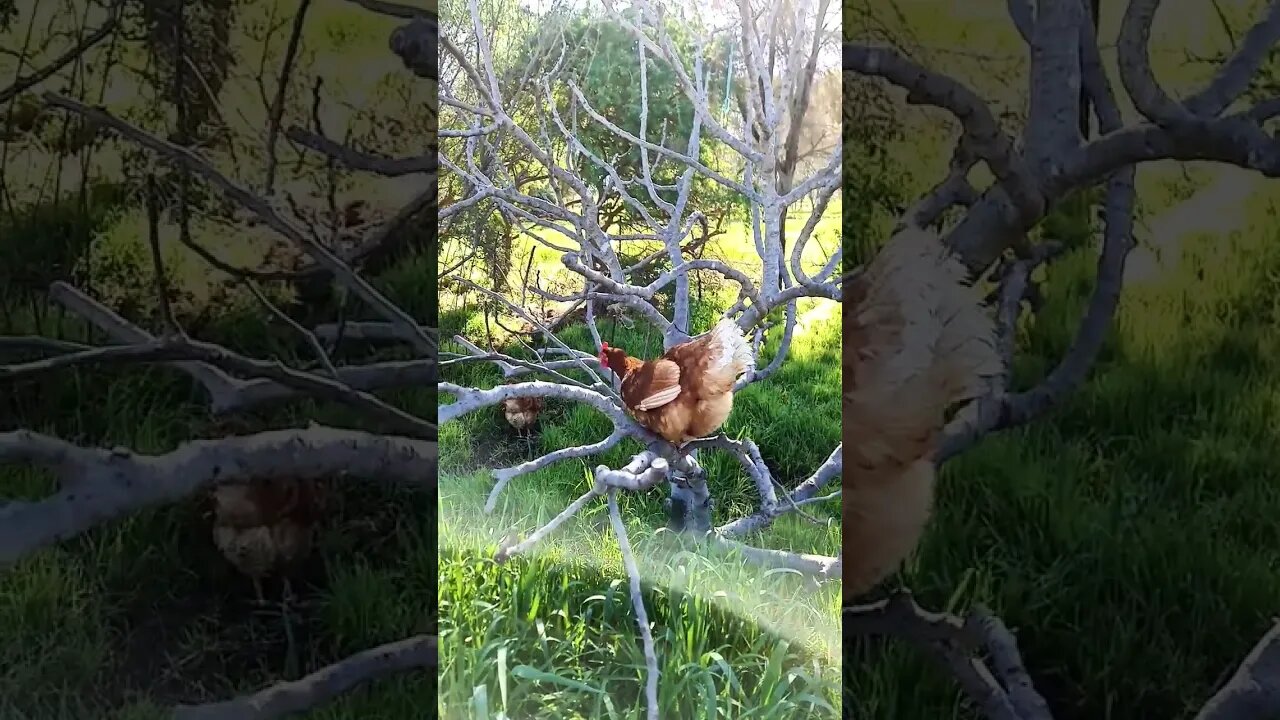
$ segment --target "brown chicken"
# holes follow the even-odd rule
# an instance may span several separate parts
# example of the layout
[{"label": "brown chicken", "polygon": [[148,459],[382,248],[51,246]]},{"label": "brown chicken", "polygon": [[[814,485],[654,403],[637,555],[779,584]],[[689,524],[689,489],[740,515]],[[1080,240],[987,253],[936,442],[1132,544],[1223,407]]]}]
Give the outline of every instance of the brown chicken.
[{"label": "brown chicken", "polygon": [[935,480],[934,458],[949,409],[959,402],[979,396],[985,389],[987,379],[1002,369],[995,347],[993,326],[975,289],[966,283],[966,269],[943,246],[937,237],[919,229],[900,232],[845,290],[843,322],[843,591],[846,602],[868,591],[895,571],[918,544],[931,512]]},{"label": "brown chicken", "polygon": [[749,343],[732,319],[724,318],[709,332],[672,347],[658,360],[643,361],[627,355],[623,349],[610,347],[604,342],[599,358],[602,366],[614,371],[622,380],[622,400],[637,422],[676,445],[714,433],[725,421],[732,410],[733,394],[732,389],[738,377],[754,369],[754,358]]},{"label": "brown chicken", "polygon": [[535,424],[544,405],[543,397],[518,397],[504,399],[500,404],[504,417],[510,426],[518,432],[526,431]]},{"label": "brown chicken", "polygon": [[262,578],[277,573],[284,575],[287,589],[288,578],[310,554],[320,509],[320,495],[318,486],[314,481],[289,478],[274,478],[249,482],[220,484],[213,492],[214,510],[213,536],[216,546],[235,567],[252,580],[258,601],[265,604],[261,586]]}]

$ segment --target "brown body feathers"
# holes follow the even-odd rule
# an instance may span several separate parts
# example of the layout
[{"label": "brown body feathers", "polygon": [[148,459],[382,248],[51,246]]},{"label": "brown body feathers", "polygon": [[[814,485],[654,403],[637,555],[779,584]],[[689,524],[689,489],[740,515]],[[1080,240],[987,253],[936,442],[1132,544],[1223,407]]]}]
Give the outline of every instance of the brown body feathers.
[{"label": "brown body feathers", "polygon": [[517,397],[504,399],[501,403],[501,408],[505,419],[512,427],[518,431],[526,430],[535,424],[544,405],[543,397]]},{"label": "brown body feathers", "polygon": [[289,478],[272,478],[253,482],[221,484],[213,492],[214,512],[213,535],[216,546],[238,570],[256,581],[273,573],[291,573],[311,552],[316,522],[319,518],[319,489],[314,481]]},{"label": "brown body feathers", "polygon": [[676,445],[714,433],[726,420],[732,409],[732,389],[738,377],[754,368],[754,358],[749,344],[734,321],[723,319],[709,332],[672,347],[658,360],[644,361],[629,356],[620,348],[610,348],[606,343],[600,354],[601,365],[614,371],[622,380],[622,398],[628,409],[640,424]]},{"label": "brown body feathers", "polygon": [[897,235],[845,290],[843,324],[843,591],[846,599],[865,593],[898,568],[918,544],[931,512],[935,480],[934,457],[949,408],[984,391],[985,379],[1000,371],[992,324],[975,290],[966,283],[965,269],[931,233],[909,229]]}]

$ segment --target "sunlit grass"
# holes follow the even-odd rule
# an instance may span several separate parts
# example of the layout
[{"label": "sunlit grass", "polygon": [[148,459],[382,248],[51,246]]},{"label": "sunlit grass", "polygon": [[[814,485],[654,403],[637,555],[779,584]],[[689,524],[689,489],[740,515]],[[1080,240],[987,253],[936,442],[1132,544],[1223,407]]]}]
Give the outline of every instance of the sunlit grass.
[{"label": "sunlit grass", "polygon": [[[1024,660],[1059,718],[1190,717],[1270,626],[1280,582],[1273,551],[1279,539],[1280,483],[1273,456],[1280,416],[1280,266],[1269,207],[1253,202],[1247,231],[1189,242],[1182,262],[1155,280],[1125,292],[1116,327],[1087,383],[1053,415],[1029,427],[992,437],[945,469],[935,518],[921,549],[901,578],[928,607],[962,609],[981,602],[1016,629]],[[978,717],[960,698],[955,682],[905,644],[847,643],[846,674],[851,682],[844,702],[862,717],[926,720]],[[1085,248],[1055,266],[1049,276],[1046,308],[1023,330],[1026,353],[1016,367],[1020,385],[1042,377],[1067,349],[1092,287],[1095,253]]]},{"label": "sunlit grass", "polygon": [[[488,470],[560,448],[597,441],[612,430],[609,420],[590,408],[550,400],[531,443],[513,438],[494,407],[461,417],[441,429],[441,716],[446,718],[547,717],[582,718],[643,717],[643,656],[617,547],[603,504],[593,504],[528,554],[499,567],[490,559],[500,540],[510,532],[530,533],[589,487],[590,467],[623,464],[640,447],[629,441],[599,457],[561,463],[511,481],[491,516],[481,512],[493,482]],[[663,491],[624,496],[623,512],[641,567],[661,668],[660,717],[836,717],[840,659],[838,592],[833,586],[816,590],[792,573],[765,570],[706,547],[686,547],[664,529]],[[724,433],[755,439],[775,476],[789,487],[813,471],[839,440],[839,312],[833,303],[803,303],[790,359],[772,379],[739,392]],[[790,517],[746,541],[763,546],[834,555],[839,546],[838,504],[811,508],[824,525]],[[709,475],[717,524],[755,511],[759,500],[754,484],[730,455],[706,452],[700,458]],[[639,321],[631,328],[605,319],[600,330],[610,342],[641,358],[660,354],[662,337]],[[488,388],[501,380],[492,367],[469,365],[448,369],[446,378],[463,385]],[[708,329],[726,294],[694,307],[694,332]],[[590,351],[590,337],[579,323],[560,334],[569,346]],[[484,321],[473,315],[454,321],[470,338],[484,338]],[[753,253],[742,233],[724,254],[739,263]],[[763,353],[765,362],[777,351],[780,332],[773,332]],[[836,233],[838,215],[824,221]]]}]

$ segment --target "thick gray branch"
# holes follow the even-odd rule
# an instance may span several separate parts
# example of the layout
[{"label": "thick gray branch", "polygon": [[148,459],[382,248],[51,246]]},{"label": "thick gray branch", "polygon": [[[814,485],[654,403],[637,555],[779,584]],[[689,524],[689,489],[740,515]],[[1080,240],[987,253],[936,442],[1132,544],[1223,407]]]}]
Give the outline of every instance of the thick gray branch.
[{"label": "thick gray branch", "polygon": [[710,537],[713,543],[725,549],[739,553],[749,562],[766,567],[793,570],[816,581],[840,578],[842,574],[842,558],[806,553],[799,553],[775,549],[754,547],[713,533]]},{"label": "thick gray branch", "polygon": [[[207,362],[179,361],[171,364],[189,375],[209,393],[212,412],[217,416],[268,403],[296,398],[307,394],[301,389],[259,377],[240,379]],[[400,387],[431,385],[438,380],[435,360],[422,359],[409,361],[392,361],[360,366],[346,366],[338,368],[337,381],[355,391],[367,392]],[[51,286],[50,297],[101,330],[117,343],[136,345],[155,342],[154,336],[129,322],[73,286],[59,281]],[[84,351],[91,348],[78,346],[66,350]]]},{"label": "thick gray branch", "polygon": [[252,435],[190,442],[162,455],[140,455],[124,449],[109,450],[76,446],[56,438],[24,430],[0,433],[0,463],[26,463],[55,470],[61,483],[58,494],[34,502],[14,501],[0,507],[0,567],[8,567],[33,551],[76,536],[107,522],[125,517],[151,506],[181,500],[214,483],[283,476],[310,478],[349,476],[435,488],[438,447],[435,442],[314,426],[307,429],[278,430]]},{"label": "thick gray branch", "polygon": [[[932,613],[921,608],[907,592],[896,592],[886,600],[872,604],[843,608],[843,626],[845,634],[882,635],[902,637],[927,652],[953,675],[987,720],[1053,720],[1044,701],[1032,687],[1023,683],[1026,673],[1018,654],[1014,637],[1002,623],[989,622],[990,616],[980,608],[964,620],[946,614]],[[984,647],[992,654],[995,671],[983,661],[973,655],[974,651]]]},{"label": "thick gray branch", "polygon": [[1154,76],[1149,57],[1149,41],[1152,22],[1160,4],[1160,0],[1131,0],[1126,10],[1121,28],[1118,46],[1119,65],[1122,82],[1136,108],[1148,119],[1159,124],[1169,124],[1191,119],[1191,114],[1187,109],[1169,97]]},{"label": "thick gray branch", "polygon": [[1024,138],[1029,161],[1039,174],[1046,174],[1078,148],[1081,138],[1078,123],[1081,77],[1079,32],[1082,16],[1079,0],[1040,0],[1037,4],[1036,20],[1032,33],[1030,107]]},{"label": "thick gray branch", "polygon": [[[1098,261],[1095,288],[1071,346],[1058,364],[1039,384],[1024,392],[1007,394],[1000,387],[998,396],[978,400],[973,416],[959,418],[949,427],[940,444],[938,458],[941,463],[962,452],[990,432],[1026,424],[1048,412],[1084,382],[1108,335],[1119,303],[1126,260],[1134,245],[1132,234],[1134,192],[1133,167],[1119,171],[1108,185],[1106,216],[1107,222],[1102,253]],[[1022,297],[1007,293],[1003,300],[1002,323],[1010,323],[1016,320],[1016,311]],[[1013,327],[1003,327],[1001,337],[1006,363],[1011,350]],[[1034,265],[1028,265],[1019,270],[1016,266],[1011,280],[1025,284],[1025,275]]]},{"label": "thick gray branch", "polygon": [[845,70],[883,78],[908,91],[908,102],[932,105],[949,111],[960,121],[967,141],[975,154],[986,161],[1007,193],[1011,193],[1012,200],[1024,215],[1037,217],[1042,213],[1045,202],[1033,177],[1014,147],[1012,138],[1003,132],[987,104],[971,90],[953,78],[929,71],[888,47],[870,47],[846,43],[843,47],[843,66]]},{"label": "thick gray branch", "polygon": [[440,392],[453,394],[459,398],[455,402],[439,406],[438,421],[442,424],[452,421],[463,415],[487,406],[495,405],[505,399],[521,397],[551,397],[579,402],[595,408],[613,420],[615,424],[629,427],[635,424],[616,403],[605,395],[588,389],[557,383],[536,381],[524,383],[501,385],[488,390],[478,390],[444,382],[437,384]]},{"label": "thick gray branch", "polygon": [[411,670],[436,667],[438,655],[437,636],[421,635],[363,651],[295,681],[282,683],[253,694],[222,702],[196,706],[177,706],[174,713],[175,720],[273,720],[305,712],[337,697],[362,684]]},{"label": "thick gray branch", "polygon": [[437,432],[436,425],[392,406],[370,394],[354,390],[337,380],[293,369],[278,363],[257,360],[240,355],[220,346],[192,340],[182,335],[134,345],[119,345],[93,348],[25,363],[0,366],[0,380],[23,379],[85,364],[104,363],[166,363],[178,361],[198,361],[251,376],[269,379],[312,397],[342,403],[380,420],[394,430],[412,436],[435,441]]},{"label": "thick gray branch", "polygon": [[1219,115],[1246,90],[1280,38],[1280,2],[1273,0],[1268,5],[1266,17],[1251,28],[1235,53],[1221,68],[1207,87],[1186,100],[1185,104],[1189,111],[1199,116],[1210,117]]},{"label": "thick gray branch", "polygon": [[291,126],[286,131],[286,137],[302,146],[334,159],[350,168],[374,173],[388,177],[397,177],[409,174],[420,173],[435,174],[438,169],[437,156],[433,149],[424,155],[404,158],[390,158],[355,149],[298,126]]},{"label": "thick gray branch", "polygon": [[1280,716],[1280,624],[1274,624],[1244,660],[1237,671],[1203,708],[1195,720],[1245,720]]}]

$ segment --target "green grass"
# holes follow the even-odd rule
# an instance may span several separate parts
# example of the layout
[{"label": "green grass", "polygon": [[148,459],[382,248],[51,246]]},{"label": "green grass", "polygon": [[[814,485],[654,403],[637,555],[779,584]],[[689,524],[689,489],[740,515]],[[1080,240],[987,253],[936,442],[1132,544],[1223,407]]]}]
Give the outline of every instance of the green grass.
[{"label": "green grass", "polygon": [[[434,630],[437,565],[435,497],[429,493],[380,487],[354,477],[328,480],[332,494],[312,560],[293,584],[298,598],[292,629],[296,645],[290,653],[279,613],[254,609],[252,588],[213,547],[205,497],[151,509],[37,553],[0,573],[0,718],[20,720],[142,719],[163,717],[161,708],[177,703],[218,700],[299,676],[370,646]],[[205,395],[185,375],[163,368],[85,369],[7,386],[0,398],[0,429],[25,426],[90,446],[129,446],[143,452],[164,452],[187,440],[317,422],[377,429],[343,409],[305,401],[221,420],[209,417]],[[376,682],[308,716],[328,720],[415,718],[437,695],[433,672]],[[307,347],[256,312],[233,309],[205,328],[200,337],[259,355],[270,355],[294,364],[310,362]],[[19,302],[10,288],[3,334],[34,332],[37,314],[46,333],[84,341],[84,325],[40,303]],[[36,499],[56,490],[51,477],[25,468],[0,466],[0,499]],[[416,312],[434,315],[434,283],[391,273],[377,280],[387,293]],[[385,397],[412,412],[431,417],[436,402],[434,388],[387,393]],[[430,268],[428,262],[410,257],[399,269]],[[147,325],[148,308],[134,308],[134,320]],[[267,598],[279,598],[279,583],[267,583]],[[350,348],[354,360],[366,349]]]},{"label": "green grass", "polygon": [[[549,400],[536,437],[527,443],[513,437],[495,407],[470,414],[441,428],[440,581],[442,659],[439,710],[443,718],[643,718],[644,658],[619,553],[603,503],[593,504],[526,555],[497,566],[491,558],[505,533],[533,531],[589,487],[590,467],[623,465],[640,447],[630,441],[598,457],[564,462],[511,481],[491,516],[481,510],[492,484],[489,468],[507,466],[561,447],[595,442],[610,433],[610,421],[592,409]],[[806,582],[786,573],[771,572],[706,548],[688,547],[664,530],[663,489],[622,497],[622,510],[640,563],[661,672],[659,698],[661,718],[755,718],[836,717],[839,700],[838,591],[830,585],[815,592]],[[755,439],[776,478],[791,486],[814,470],[839,440],[839,314],[831,303],[801,305],[801,323],[790,359],[772,379],[739,392],[724,433]],[[759,499],[753,484],[732,457],[708,452],[700,459],[708,470],[717,524],[755,511]],[[823,526],[790,517],[748,543],[832,555],[839,547],[838,505],[813,508]],[[633,326],[602,321],[601,336],[640,358],[661,354],[661,336],[638,319]],[[447,370],[448,381],[487,388],[501,381],[489,366],[467,365]],[[460,330],[470,338],[484,338],[484,323],[465,308],[442,320],[444,336]],[[694,333],[709,328],[721,298],[694,305]],[[560,336],[571,347],[590,348],[588,332],[581,324],[568,327]],[[778,347],[777,332],[764,350],[766,361]],[[730,239],[723,247],[741,249]]]},{"label": "green grass", "polygon": [[[983,602],[1014,628],[1033,678],[1061,719],[1190,718],[1271,624],[1280,583],[1275,547],[1280,538],[1280,478],[1274,460],[1280,393],[1280,251],[1265,216],[1258,216],[1254,228],[1228,237],[1206,237],[1188,245],[1182,263],[1158,282],[1126,291],[1117,326],[1086,386],[1045,421],[991,438],[944,470],[936,518],[920,550],[901,578],[926,606],[960,608]],[[860,641],[846,644],[847,704],[858,717],[904,719],[975,718],[950,679],[903,644]],[[1024,383],[1042,376],[1065,350],[1091,287],[1094,253],[1085,249],[1063,260],[1050,274],[1049,304],[1022,337],[1027,354],[1017,369]]]}]

